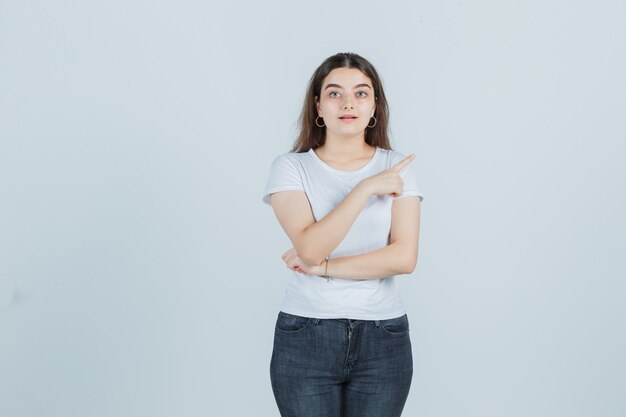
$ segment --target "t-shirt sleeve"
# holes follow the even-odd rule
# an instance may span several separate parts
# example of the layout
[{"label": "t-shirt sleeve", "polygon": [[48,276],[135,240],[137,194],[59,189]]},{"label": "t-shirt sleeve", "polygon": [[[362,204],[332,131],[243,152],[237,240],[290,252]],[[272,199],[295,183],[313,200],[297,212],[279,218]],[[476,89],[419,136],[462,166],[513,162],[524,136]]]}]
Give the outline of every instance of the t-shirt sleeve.
[{"label": "t-shirt sleeve", "polygon": [[304,190],[302,176],[297,166],[297,162],[287,154],[281,154],[275,158],[271,165],[269,174],[262,200],[265,203],[271,206],[270,198],[270,194],[280,191],[293,190]]},{"label": "t-shirt sleeve", "polygon": [[[404,183],[403,194],[399,196],[393,197],[393,201],[394,200],[411,196],[418,196],[422,202],[423,201],[423,197],[416,173],[415,166],[416,162],[414,158],[413,160],[400,171],[400,175]],[[392,166],[398,163],[408,156],[397,152],[395,159],[392,163]]]}]

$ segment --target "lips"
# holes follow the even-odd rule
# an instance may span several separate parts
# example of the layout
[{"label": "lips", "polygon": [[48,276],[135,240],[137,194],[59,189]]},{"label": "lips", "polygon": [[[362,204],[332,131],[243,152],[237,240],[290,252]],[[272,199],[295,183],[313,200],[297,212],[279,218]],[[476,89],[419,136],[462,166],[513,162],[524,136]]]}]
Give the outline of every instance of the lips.
[{"label": "lips", "polygon": [[343,115],[338,118],[340,119],[353,119],[357,118],[356,116],[352,115]]}]

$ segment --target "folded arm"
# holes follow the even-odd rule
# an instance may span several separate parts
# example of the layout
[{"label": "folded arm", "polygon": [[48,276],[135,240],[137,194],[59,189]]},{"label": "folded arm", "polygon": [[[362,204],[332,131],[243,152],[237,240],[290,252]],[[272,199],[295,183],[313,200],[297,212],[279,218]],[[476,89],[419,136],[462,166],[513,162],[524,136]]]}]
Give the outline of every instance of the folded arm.
[{"label": "folded arm", "polygon": [[320,221],[315,221],[308,199],[304,191],[283,191],[271,194],[270,200],[276,216],[283,229],[289,237],[301,259],[309,265],[320,265],[324,260],[343,240],[367,202],[371,194],[360,182],[344,198],[341,202]]},{"label": "folded arm", "polygon": [[419,197],[411,196],[395,200],[392,205],[392,223],[390,237],[390,244],[380,249],[368,253],[352,256],[341,257],[328,260],[327,275],[337,278],[350,279],[374,279],[403,274],[409,274],[413,272],[417,263],[421,204]]},{"label": "folded arm", "polygon": [[399,244],[391,244],[380,249],[367,253],[358,255],[342,257],[330,259],[327,270],[327,274],[332,278],[355,279],[375,279],[388,277],[403,274],[408,274],[412,272],[411,262],[406,255],[406,248]]}]

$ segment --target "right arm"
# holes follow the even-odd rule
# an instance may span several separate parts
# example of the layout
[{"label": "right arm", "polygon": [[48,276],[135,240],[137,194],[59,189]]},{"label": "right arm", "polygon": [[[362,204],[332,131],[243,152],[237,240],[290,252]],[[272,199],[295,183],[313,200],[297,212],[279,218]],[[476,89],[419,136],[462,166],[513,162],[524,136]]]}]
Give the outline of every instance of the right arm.
[{"label": "right arm", "polygon": [[371,194],[364,183],[360,182],[357,186],[352,189],[337,206],[318,222],[315,221],[307,196],[304,191],[284,191],[273,193],[270,197],[272,206],[280,224],[290,239],[301,259],[309,265],[318,265],[322,263],[325,257],[333,251],[345,237],[368,200]]}]

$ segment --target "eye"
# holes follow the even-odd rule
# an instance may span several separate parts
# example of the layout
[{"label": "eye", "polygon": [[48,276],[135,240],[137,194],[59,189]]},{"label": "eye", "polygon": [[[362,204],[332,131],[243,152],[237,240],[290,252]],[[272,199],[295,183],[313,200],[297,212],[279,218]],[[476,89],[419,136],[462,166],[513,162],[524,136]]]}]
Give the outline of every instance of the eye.
[{"label": "eye", "polygon": [[338,92],[334,91],[333,91],[329,93],[329,96],[332,98],[336,97],[340,94]]},{"label": "eye", "polygon": [[364,91],[359,91],[358,93],[357,91],[357,96],[362,97],[366,97],[369,95]]}]

